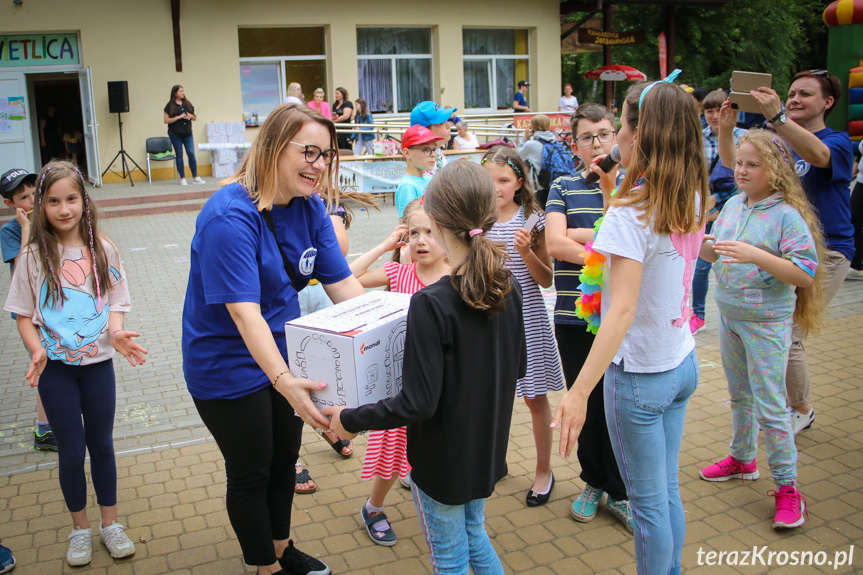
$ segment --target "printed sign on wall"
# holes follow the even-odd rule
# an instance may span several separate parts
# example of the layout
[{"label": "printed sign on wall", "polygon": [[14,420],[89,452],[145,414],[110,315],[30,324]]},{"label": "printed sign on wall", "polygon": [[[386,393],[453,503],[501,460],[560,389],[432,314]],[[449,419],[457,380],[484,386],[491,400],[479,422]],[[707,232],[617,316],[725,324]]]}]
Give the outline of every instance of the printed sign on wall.
[{"label": "printed sign on wall", "polygon": [[0,68],[65,65],[76,64],[80,63],[78,40],[77,33],[63,34],[0,35]]}]

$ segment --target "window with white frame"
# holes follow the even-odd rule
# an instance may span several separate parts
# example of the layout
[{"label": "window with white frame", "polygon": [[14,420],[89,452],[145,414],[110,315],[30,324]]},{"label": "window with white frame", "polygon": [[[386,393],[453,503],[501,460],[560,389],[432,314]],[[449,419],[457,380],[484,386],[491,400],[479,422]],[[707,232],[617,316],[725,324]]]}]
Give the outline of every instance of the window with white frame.
[{"label": "window with white frame", "polygon": [[476,29],[464,28],[463,32],[464,96],[466,109],[506,109],[512,107],[518,82],[529,78],[529,66],[528,31],[517,29]]},{"label": "window with white frame", "polygon": [[420,102],[432,99],[432,65],[431,28],[357,28],[357,39],[359,97],[367,102],[370,113],[407,113]]},{"label": "window with white frame", "polygon": [[300,83],[307,102],[317,88],[323,88],[327,94],[326,75],[325,35],[323,27],[300,27],[296,28],[242,28],[238,30],[239,41],[241,86],[244,118],[256,117],[262,122],[274,108],[284,102],[287,95],[287,87],[294,82]]}]

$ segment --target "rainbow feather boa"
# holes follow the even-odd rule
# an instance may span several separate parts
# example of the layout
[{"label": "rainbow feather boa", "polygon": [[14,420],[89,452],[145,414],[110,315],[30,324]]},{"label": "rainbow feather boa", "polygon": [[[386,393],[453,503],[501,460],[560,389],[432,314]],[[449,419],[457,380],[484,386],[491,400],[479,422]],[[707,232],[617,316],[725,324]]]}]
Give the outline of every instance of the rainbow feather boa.
[{"label": "rainbow feather boa", "polygon": [[[579,277],[580,283],[579,288],[581,295],[577,298],[575,306],[576,315],[587,322],[587,331],[595,335],[598,331],[601,321],[601,293],[602,281],[606,257],[592,249],[593,241],[585,243],[586,254],[580,254],[586,259]],[[603,219],[601,216],[594,225],[594,236],[598,232]]]}]

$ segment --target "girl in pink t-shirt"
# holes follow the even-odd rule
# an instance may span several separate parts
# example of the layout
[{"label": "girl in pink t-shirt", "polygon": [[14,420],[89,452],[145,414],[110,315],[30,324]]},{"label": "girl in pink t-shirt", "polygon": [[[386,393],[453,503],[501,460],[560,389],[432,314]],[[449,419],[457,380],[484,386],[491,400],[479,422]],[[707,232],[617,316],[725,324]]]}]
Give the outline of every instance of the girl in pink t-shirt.
[{"label": "girl in pink t-shirt", "polygon": [[[404,224],[398,225],[383,243],[350,263],[351,270],[365,288],[388,286],[391,291],[401,293],[415,293],[424,287],[436,282],[449,273],[450,269],[444,252],[431,236],[431,222],[421,205],[421,199],[409,203],[405,210]],[[406,427],[370,432],[361,478],[365,480],[374,479],[369,499],[361,510],[362,520],[371,539],[379,545],[393,546],[398,540],[383,510],[385,497],[398,477],[405,481],[410,470],[406,450]],[[383,267],[368,271],[369,266],[385,254],[405,244],[404,237],[407,232],[412,263],[386,262]]]},{"label": "girl in pink t-shirt", "polygon": [[87,481],[85,473],[85,450],[89,452],[91,474],[101,517],[99,535],[114,559],[134,555],[134,543],[124,534],[124,526],[117,521],[117,476],[113,440],[116,393],[113,358],[116,349],[134,366],[143,364],[147,351],[133,340],[140,334],[124,329],[124,316],[131,308],[126,278],[117,248],[97,230],[97,212],[85,188],[81,172],[70,162],[53,161],[44,166],[39,175],[29,245],[20,253],[4,309],[17,314],[17,328],[32,358],[25,376],[38,391],[57,440],[60,488],[73,523],[66,560],[71,567],[88,564],[92,556],[92,533],[87,511]]}]

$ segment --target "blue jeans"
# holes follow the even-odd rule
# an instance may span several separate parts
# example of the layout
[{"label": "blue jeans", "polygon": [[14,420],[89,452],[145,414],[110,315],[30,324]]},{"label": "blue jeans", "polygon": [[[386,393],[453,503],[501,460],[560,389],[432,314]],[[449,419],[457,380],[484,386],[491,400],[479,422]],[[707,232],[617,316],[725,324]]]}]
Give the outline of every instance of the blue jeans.
[{"label": "blue jeans", "polygon": [[[705,308],[706,298],[709,287],[709,275],[713,264],[698,257],[694,273],[692,289],[692,307],[694,315],[703,320],[705,319]],[[710,233],[712,228],[713,222],[708,222],[706,226],[705,233]]]},{"label": "blue jeans", "polygon": [[474,575],[503,575],[504,571],[500,560],[490,541],[484,525],[484,513],[485,499],[475,499],[464,505],[446,505],[436,501],[420,490],[416,483],[412,482],[412,492],[425,539],[429,547],[432,566],[434,574],[468,575],[468,568],[472,569]]},{"label": "blue jeans", "polygon": [[189,165],[193,178],[197,177],[197,164],[195,156],[193,135],[189,134],[185,135],[177,134],[170,130],[167,131],[175,152],[177,170],[181,178],[185,178],[185,172],[183,158],[183,148],[184,146],[189,159]]},{"label": "blue jeans", "polygon": [[697,386],[699,373],[696,353],[694,349],[677,367],[661,373],[634,373],[625,371],[624,363],[611,365],[604,376],[605,410],[613,450],[627,490],[633,517],[637,571],[639,575],[679,574],[685,533],[685,518],[678,485],[678,462],[687,403]]}]

